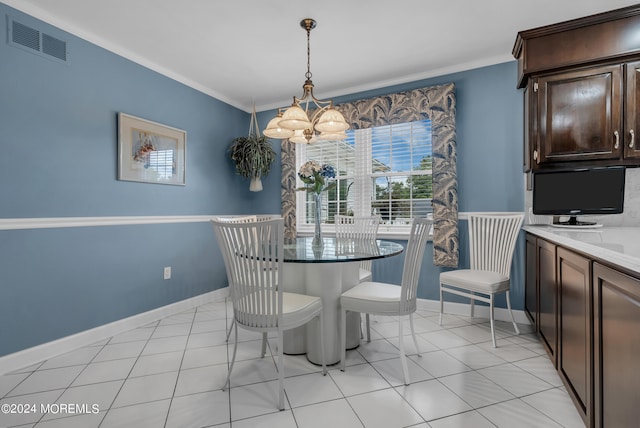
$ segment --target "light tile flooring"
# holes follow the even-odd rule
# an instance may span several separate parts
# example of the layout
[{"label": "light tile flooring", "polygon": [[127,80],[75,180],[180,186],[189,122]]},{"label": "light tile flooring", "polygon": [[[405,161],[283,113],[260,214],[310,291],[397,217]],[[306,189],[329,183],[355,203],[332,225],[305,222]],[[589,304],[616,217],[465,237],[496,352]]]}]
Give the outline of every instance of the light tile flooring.
[{"label": "light tile flooring", "polygon": [[[414,319],[423,356],[411,355],[409,363],[412,385],[403,386],[397,347],[397,320],[387,317],[372,317],[372,341],[348,352],[346,372],[331,366],[327,377],[303,356],[285,356],[286,411],[277,411],[277,375],[272,354],[259,359],[261,342],[258,334],[240,330],[238,352],[230,390],[222,391],[233,346],[224,342],[230,307],[222,301],[202,306],[0,377],[0,427],[199,427],[276,427],[280,428],[343,427],[422,427],[441,428],[464,427],[585,427],[543,349],[533,334],[514,335],[511,325],[498,322],[498,349],[492,348],[489,325],[486,320],[447,315],[444,328],[438,325],[438,314],[419,310]],[[413,343],[407,335],[407,348],[413,353]]]}]

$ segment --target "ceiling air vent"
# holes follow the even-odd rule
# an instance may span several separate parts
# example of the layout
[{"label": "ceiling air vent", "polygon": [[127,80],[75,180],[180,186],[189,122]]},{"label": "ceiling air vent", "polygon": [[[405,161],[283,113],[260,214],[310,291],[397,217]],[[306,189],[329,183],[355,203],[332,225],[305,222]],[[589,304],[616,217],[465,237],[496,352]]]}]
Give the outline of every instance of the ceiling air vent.
[{"label": "ceiling air vent", "polygon": [[8,16],[8,44],[13,46],[18,47],[46,58],[67,63],[67,43],[59,39],[16,21]]}]

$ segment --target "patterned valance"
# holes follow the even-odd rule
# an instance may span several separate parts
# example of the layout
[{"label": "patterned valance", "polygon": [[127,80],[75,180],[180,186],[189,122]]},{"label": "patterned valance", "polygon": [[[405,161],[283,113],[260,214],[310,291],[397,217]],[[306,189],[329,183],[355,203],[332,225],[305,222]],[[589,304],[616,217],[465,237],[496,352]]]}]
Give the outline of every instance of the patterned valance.
[{"label": "patterned valance", "polygon": [[[341,111],[352,128],[357,129],[422,120],[427,118],[431,120],[432,131],[433,169],[433,195],[434,235],[433,241],[434,251],[434,264],[438,266],[457,267],[459,258],[458,245],[458,206],[456,164],[456,127],[455,122],[456,104],[454,83],[450,83],[341,104],[335,107]],[[283,139],[282,148],[282,213],[285,219],[285,237],[295,237],[296,229],[295,217],[296,195],[295,144]]]}]

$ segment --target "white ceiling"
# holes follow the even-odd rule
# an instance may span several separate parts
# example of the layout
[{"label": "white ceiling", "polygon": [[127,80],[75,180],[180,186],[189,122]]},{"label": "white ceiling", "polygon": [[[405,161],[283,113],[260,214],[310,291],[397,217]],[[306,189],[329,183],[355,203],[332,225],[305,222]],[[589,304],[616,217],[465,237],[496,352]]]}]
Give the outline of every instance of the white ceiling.
[{"label": "white ceiling", "polygon": [[306,33],[299,25],[301,18],[312,17],[319,23],[311,33],[311,67],[316,96],[323,99],[513,60],[511,53],[517,32],[634,4],[636,0],[326,0],[318,1],[296,0],[1,0],[5,3],[239,108],[249,112],[254,101],[258,111],[289,105],[294,95],[301,96],[306,68]]}]

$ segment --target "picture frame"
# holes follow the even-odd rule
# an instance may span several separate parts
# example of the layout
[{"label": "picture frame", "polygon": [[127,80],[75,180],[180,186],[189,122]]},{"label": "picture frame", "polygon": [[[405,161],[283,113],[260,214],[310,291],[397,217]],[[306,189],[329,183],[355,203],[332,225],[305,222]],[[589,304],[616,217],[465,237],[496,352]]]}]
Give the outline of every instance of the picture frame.
[{"label": "picture frame", "polygon": [[118,180],[171,185],[186,185],[186,131],[120,112],[118,116]]}]

